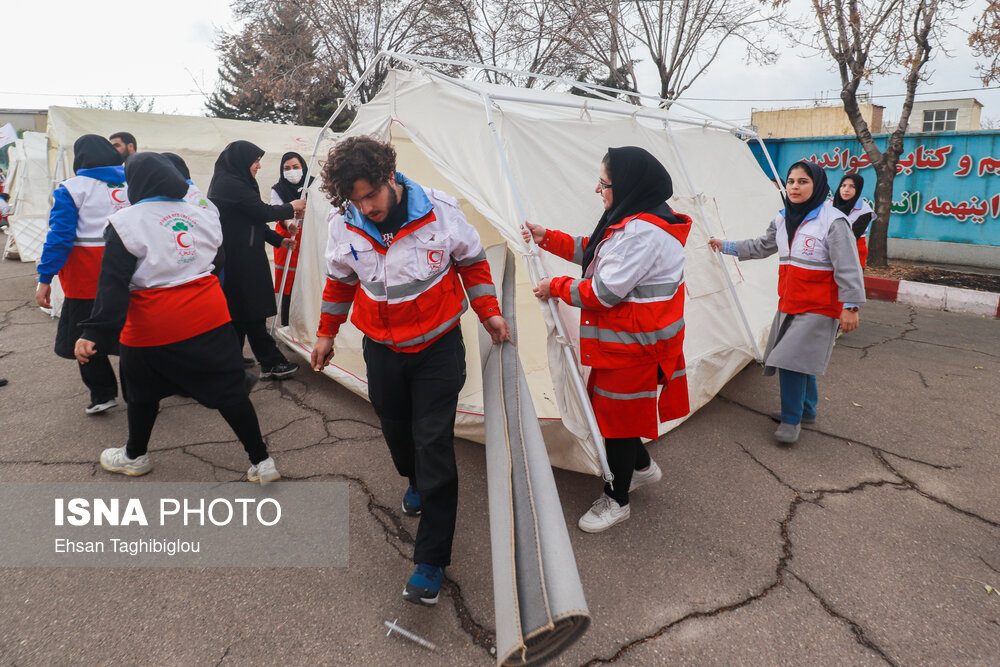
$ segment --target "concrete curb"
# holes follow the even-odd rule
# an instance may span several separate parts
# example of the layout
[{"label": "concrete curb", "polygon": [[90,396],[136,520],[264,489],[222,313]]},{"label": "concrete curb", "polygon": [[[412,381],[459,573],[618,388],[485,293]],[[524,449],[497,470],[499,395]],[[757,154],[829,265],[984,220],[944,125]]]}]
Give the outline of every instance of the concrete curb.
[{"label": "concrete curb", "polygon": [[903,303],[917,307],[965,313],[1000,318],[1000,294],[947,286],[866,276],[865,281],[867,299],[882,300]]}]

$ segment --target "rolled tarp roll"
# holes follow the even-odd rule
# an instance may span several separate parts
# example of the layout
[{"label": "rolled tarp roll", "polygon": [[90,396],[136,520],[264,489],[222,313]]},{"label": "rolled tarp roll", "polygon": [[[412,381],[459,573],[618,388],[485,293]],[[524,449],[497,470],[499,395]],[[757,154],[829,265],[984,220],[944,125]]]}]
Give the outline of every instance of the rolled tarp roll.
[{"label": "rolled tarp roll", "polygon": [[[497,665],[507,666],[538,665],[550,660],[582,636],[591,622],[546,449],[516,347],[508,342],[493,346],[487,334],[481,330],[480,345],[483,367],[488,492],[495,601]],[[488,250],[494,277],[502,273],[501,308],[517,343],[514,300],[514,260],[506,246],[494,246]]]}]

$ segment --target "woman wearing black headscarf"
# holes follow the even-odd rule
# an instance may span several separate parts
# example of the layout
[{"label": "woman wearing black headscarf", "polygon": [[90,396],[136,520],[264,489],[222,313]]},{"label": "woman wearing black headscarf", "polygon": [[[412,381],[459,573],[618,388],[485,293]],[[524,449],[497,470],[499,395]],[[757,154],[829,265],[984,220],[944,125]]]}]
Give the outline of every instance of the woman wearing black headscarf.
[{"label": "woman wearing black headscarf", "polygon": [[642,443],[641,438],[657,439],[659,423],[688,415],[689,407],[683,351],[684,327],[684,245],[691,227],[691,218],[674,212],[665,201],[673,194],[671,178],[660,161],[640,147],[610,148],[603,159],[596,193],[601,195],[604,213],[589,237],[576,237],[528,223],[522,232],[526,243],[533,239],[540,247],[567,260],[583,264],[582,280],[565,276],[542,280],[534,290],[539,299],[558,298],[581,309],[580,344],[582,365],[592,367],[587,389],[605,444],[608,463],[615,480],[577,523],[585,532],[600,532],[630,517],[629,492],[660,479],[662,474]]},{"label": "woman wearing black headscarf", "polygon": [[865,302],[865,290],[854,237],[844,215],[827,200],[829,189],[825,171],[815,163],[800,160],[790,167],[787,175],[785,205],[761,237],[739,241],[709,240],[711,248],[744,260],[763,258],[779,252],[778,308],[764,355],[765,375],[771,375],[778,369],[781,394],[781,411],[772,415],[781,422],[774,436],[780,443],[791,444],[798,440],[802,424],[816,421],[818,390],[816,375],[824,374],[832,353],[838,326],[846,333],[858,327],[858,304]]},{"label": "woman wearing black headscarf", "polygon": [[129,437],[126,446],[104,450],[99,461],[106,470],[131,476],[144,475],[152,469],[146,451],[162,398],[176,394],[193,397],[203,405],[218,410],[237,435],[250,458],[249,481],[268,483],[279,476],[261,435],[256,413],[250,400],[238,342],[216,273],[223,239],[221,225],[214,213],[183,201],[189,186],[167,157],[149,152],[130,155],[125,167],[131,186],[129,193],[133,206],[111,216],[94,309],[91,318],[81,323],[82,333],[75,346],[75,356],[82,365],[88,365],[99,350],[115,343],[120,330],[121,368],[127,393]]},{"label": "woman wearing black headscarf", "polygon": [[[36,301],[42,308],[51,308],[51,280],[58,273],[65,297],[58,322],[54,350],[61,358],[74,359],[73,346],[80,333],[79,323],[90,315],[97,287],[98,277],[105,244],[104,231],[110,215],[129,205],[121,156],[108,140],[98,135],[83,135],[74,142],[74,176],[62,182],[53,193],[53,204],[49,214],[49,229],[38,266],[39,282],[36,292]],[[84,412],[89,415],[99,414],[117,405],[118,383],[107,354],[118,354],[117,344],[106,347],[86,366],[77,364],[81,377],[90,394],[90,403]]]},{"label": "woman wearing black headscarf", "polygon": [[[276,294],[280,287],[284,270],[288,268],[289,274],[285,281],[284,291],[281,298],[281,308],[280,319],[282,326],[287,326],[289,317],[290,297],[296,272],[301,236],[301,226],[293,220],[279,220],[276,225],[275,230],[282,238],[295,238],[295,247],[290,251],[282,245],[273,249],[275,267],[274,282]],[[271,189],[271,205],[287,204],[302,197],[303,188],[307,188],[311,182],[305,171],[305,163],[301,155],[295,152],[287,152],[282,156],[279,171],[279,179]]]},{"label": "woman wearing black headscarf", "polygon": [[870,224],[874,219],[874,213],[870,206],[861,197],[864,181],[863,177],[858,174],[845,174],[842,179],[833,198],[833,206],[846,216],[856,240],[861,267],[865,268],[868,253],[868,249],[865,235]]},{"label": "woman wearing black headscarf", "polygon": [[277,314],[269,265],[264,247],[265,240],[275,246],[294,247],[294,239],[283,239],[265,223],[288,218],[305,210],[305,201],[300,199],[278,206],[265,204],[261,201],[259,187],[255,178],[264,151],[248,141],[239,140],[229,144],[217,158],[208,196],[218,209],[222,224],[226,262],[222,285],[240,342],[248,337],[253,353],[261,364],[261,379],[282,379],[291,375],[298,369],[298,365],[290,362],[282,355],[266,329],[266,318]]}]

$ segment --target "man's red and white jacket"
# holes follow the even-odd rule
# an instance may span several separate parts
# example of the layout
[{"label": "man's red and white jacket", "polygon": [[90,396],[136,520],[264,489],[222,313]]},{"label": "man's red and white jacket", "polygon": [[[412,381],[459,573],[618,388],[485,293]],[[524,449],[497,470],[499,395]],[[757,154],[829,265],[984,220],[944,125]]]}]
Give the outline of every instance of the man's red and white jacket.
[{"label": "man's red and white jacket", "polygon": [[[604,369],[626,368],[679,358],[683,351],[684,329],[684,245],[691,228],[691,220],[687,215],[673,214],[683,222],[674,224],[649,213],[639,213],[608,228],[583,279],[575,279],[565,276],[553,278],[550,283],[551,294],[581,309],[580,335],[581,361],[584,365]],[[588,238],[571,236],[563,232],[548,230],[539,246],[567,260],[580,263]],[[683,376],[683,364],[678,371]]]},{"label": "man's red and white jacket", "polygon": [[493,280],[478,233],[466,219],[455,199],[439,191],[422,187],[397,172],[395,181],[407,189],[407,219],[387,248],[376,226],[350,204],[344,217],[335,207],[329,217],[329,238],[326,253],[327,271],[318,336],[334,338],[350,312],[352,323],[369,338],[398,352],[419,352],[455,326],[470,303],[481,321],[500,313]]}]

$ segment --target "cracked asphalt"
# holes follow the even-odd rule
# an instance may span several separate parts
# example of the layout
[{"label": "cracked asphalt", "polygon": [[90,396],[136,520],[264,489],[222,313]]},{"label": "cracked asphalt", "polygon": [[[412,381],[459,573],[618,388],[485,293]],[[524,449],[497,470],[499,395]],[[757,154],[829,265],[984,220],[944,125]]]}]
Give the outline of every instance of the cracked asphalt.
[{"label": "cracked asphalt", "polygon": [[[820,414],[794,447],[777,447],[768,413],[777,406],[777,382],[752,365],[731,381],[716,399],[649,449],[664,471],[664,481],[633,494],[631,520],[599,535],[585,535],[574,524],[601,489],[598,479],[556,470],[556,478],[593,620],[592,628],[554,664],[980,665],[1000,662],[1000,594],[988,595],[984,585],[1000,586],[1000,403],[1000,321],[874,301],[863,308],[861,328],[839,340],[828,375],[820,379]],[[252,394],[270,449],[285,480],[350,481],[350,567],[334,569],[174,568],[0,568],[0,664],[254,664],[491,665],[494,622],[484,456],[480,445],[459,441],[460,513],[453,560],[439,606],[429,610],[404,603],[399,594],[409,573],[415,523],[398,508],[403,486],[395,474],[369,405],[325,378],[304,370],[287,382],[258,384]],[[0,374],[11,382],[0,390],[0,481],[237,481],[245,476],[248,461],[220,416],[182,398],[165,400],[151,443],[152,474],[136,480],[106,474],[96,462],[100,449],[125,443],[124,408],[91,418],[82,413],[88,397],[73,365],[51,353],[56,323],[33,305],[34,265],[0,262]],[[439,646],[435,654],[397,637],[386,637],[382,621],[393,620]]]}]

